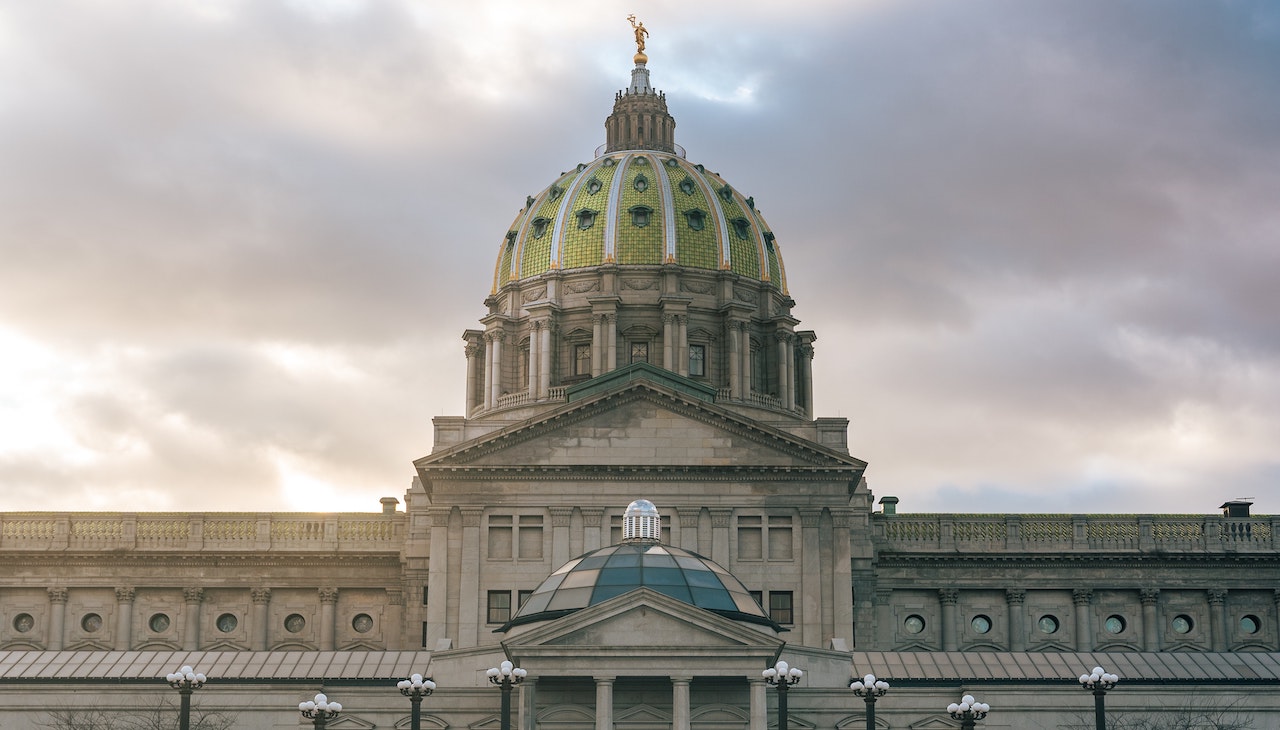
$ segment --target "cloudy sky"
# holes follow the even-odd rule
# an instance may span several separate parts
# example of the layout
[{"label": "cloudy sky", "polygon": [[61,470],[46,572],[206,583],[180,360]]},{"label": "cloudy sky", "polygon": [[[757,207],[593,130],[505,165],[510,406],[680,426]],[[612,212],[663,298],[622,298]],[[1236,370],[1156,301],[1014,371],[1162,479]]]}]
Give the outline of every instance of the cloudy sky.
[{"label": "cloudy sky", "polygon": [[649,68],[678,122],[677,142],[760,204],[778,235],[799,317],[819,335],[815,368],[818,414],[849,418],[851,453],[868,461],[873,492],[901,497],[901,511],[1213,512],[1224,499],[1255,496],[1259,513],[1280,511],[1280,5],[1270,0],[904,0],[570,1],[173,0],[90,2],[0,0],[0,510],[363,510],[409,486],[412,460],[431,451],[432,417],[463,412],[463,330],[478,324],[498,244],[524,198],[594,153],[616,90],[627,84],[634,47],[626,14],[635,11],[650,29]]}]

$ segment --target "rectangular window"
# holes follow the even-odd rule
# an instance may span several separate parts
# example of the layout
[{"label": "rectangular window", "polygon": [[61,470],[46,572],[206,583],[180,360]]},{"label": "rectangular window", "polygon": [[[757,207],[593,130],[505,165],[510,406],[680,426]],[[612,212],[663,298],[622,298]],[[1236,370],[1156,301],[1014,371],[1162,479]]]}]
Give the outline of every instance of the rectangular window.
[{"label": "rectangular window", "polygon": [[794,624],[793,609],[793,594],[789,591],[769,591],[769,617],[777,623],[785,625]]},{"label": "rectangular window", "polygon": [[518,558],[523,560],[534,559],[541,559],[543,555],[543,531],[542,526],[543,518],[539,515],[521,515],[519,519],[519,551]]},{"label": "rectangular window", "polygon": [[647,342],[632,342],[630,348],[630,363],[644,362],[648,362],[649,356],[649,346]]},{"label": "rectangular window", "polygon": [[793,560],[792,523],[792,518],[788,516],[769,516],[768,524],[769,560]]},{"label": "rectangular window", "polygon": [[763,608],[763,591],[749,591],[749,594],[754,601]]},{"label": "rectangular window", "polygon": [[512,550],[513,544],[513,518],[509,515],[491,515],[488,520],[488,528],[487,535],[488,559],[510,559],[514,556]]},{"label": "rectangular window", "polygon": [[505,623],[511,619],[511,591],[488,591],[487,596],[487,622],[492,624],[497,623]]},{"label": "rectangular window", "polygon": [[693,377],[704,377],[706,374],[705,361],[705,346],[701,345],[689,345],[689,375]]},{"label": "rectangular window", "polygon": [[591,353],[592,347],[588,344],[580,344],[574,346],[574,374],[581,376],[591,375],[592,369]]},{"label": "rectangular window", "polygon": [[518,590],[517,610],[522,607],[528,598],[533,594],[533,590],[529,589],[524,590]]},{"label": "rectangular window", "polygon": [[421,646],[425,649],[428,645],[428,622],[421,622]]},{"label": "rectangular window", "polygon": [[737,521],[738,547],[738,560],[759,560],[763,559],[762,540],[762,524],[760,516],[739,516]]},{"label": "rectangular window", "polygon": [[429,586],[423,586],[422,593],[422,605],[428,605],[429,590]]}]

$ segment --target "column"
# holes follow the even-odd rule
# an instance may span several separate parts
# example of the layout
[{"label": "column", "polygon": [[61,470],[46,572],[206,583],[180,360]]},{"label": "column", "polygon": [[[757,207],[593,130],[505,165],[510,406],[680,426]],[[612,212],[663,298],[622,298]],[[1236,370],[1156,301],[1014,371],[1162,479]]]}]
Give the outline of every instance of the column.
[{"label": "column", "polygon": [[606,331],[607,371],[614,371],[617,367],[617,329],[616,314],[606,314]]},{"label": "column", "polygon": [[[479,571],[463,569],[460,577],[458,593],[458,642],[455,648],[463,648],[476,646],[481,626],[480,607]],[[467,507],[461,509],[463,529],[462,549],[461,553],[464,561],[470,556],[480,556],[480,532],[479,528],[482,511],[480,507]],[[518,540],[518,534],[513,531],[513,540]],[[519,530],[517,523],[513,529]]]},{"label": "column", "polygon": [[199,649],[199,635],[201,606],[204,596],[202,588],[185,588],[183,592],[185,607],[183,649],[187,651],[195,651]]},{"label": "column", "polygon": [[1075,589],[1072,593],[1074,612],[1075,642],[1077,651],[1091,651],[1093,640],[1090,617],[1090,608],[1093,596],[1092,591],[1087,589]]},{"label": "column", "polygon": [[812,363],[814,355],[814,349],[811,344],[806,343],[801,346],[800,368],[801,366],[800,380],[802,384],[802,393],[803,399],[801,404],[806,418],[810,420],[814,419],[813,402],[813,382]]},{"label": "column", "polygon": [[747,677],[749,689],[749,730],[767,730],[768,722],[767,718],[766,683],[763,677]]},{"label": "column", "polygon": [[676,507],[680,527],[679,540],[679,547],[695,552],[699,552],[698,545],[698,525],[701,511],[701,507]]},{"label": "column", "polygon": [[573,507],[552,507],[548,509],[551,517],[552,533],[552,565],[561,566],[568,562],[572,556],[570,548],[569,531]]},{"label": "column", "polygon": [[451,511],[449,509],[433,508],[430,513],[432,524],[430,543],[430,557],[428,575],[428,586],[427,619],[428,625],[426,649],[433,650],[441,638],[447,638],[447,599],[450,590],[447,566],[449,559],[449,545],[448,534]]},{"label": "column", "polygon": [[530,325],[528,358],[527,367],[528,380],[526,387],[530,399],[537,399],[540,380],[539,371],[541,363],[540,351],[541,343],[539,333],[542,323],[534,320]]},{"label": "column", "polygon": [[613,730],[613,685],[616,677],[610,676],[606,677],[595,677],[596,691],[596,719],[595,730]]},{"label": "column", "polygon": [[939,589],[938,593],[941,606],[941,638],[944,651],[958,651],[957,634],[957,615],[958,589]]},{"label": "column", "polygon": [[749,399],[752,387],[752,367],[750,334],[746,322],[738,323],[740,331],[740,353],[741,361],[740,365],[741,395],[742,399]]},{"label": "column", "polygon": [[875,629],[873,633],[875,643],[867,648],[876,648],[888,651],[893,649],[897,632],[897,627],[893,617],[891,599],[893,590],[889,588],[876,588],[874,593],[875,607]]},{"label": "column", "polygon": [[1280,637],[1280,589],[1277,589],[1273,594],[1273,601],[1275,608],[1277,636]]},{"label": "column", "polygon": [[779,331],[774,334],[778,344],[778,397],[783,408],[789,410],[794,407],[791,378],[790,334],[784,331]]},{"label": "column", "polygon": [[603,508],[592,508],[584,507],[580,509],[583,521],[583,548],[586,553],[604,546],[601,537],[602,523],[604,512]]},{"label": "column", "polygon": [[250,592],[252,607],[252,626],[251,647],[252,651],[264,651],[268,650],[269,607],[271,592],[269,588],[252,588]]},{"label": "column", "polygon": [[591,357],[592,367],[592,376],[597,377],[601,374],[603,361],[603,341],[604,315],[597,314],[592,317],[593,324],[592,339],[592,353]]},{"label": "column", "polygon": [[689,359],[688,352],[687,315],[681,315],[677,317],[677,349],[676,356],[678,373],[683,376],[688,376]]},{"label": "column", "polygon": [[494,359],[493,355],[494,345],[493,339],[491,333],[484,333],[485,349],[484,372],[484,387],[482,395],[483,404],[485,409],[491,408],[494,404],[492,396],[494,379]]},{"label": "column", "polygon": [[518,715],[516,727],[520,730],[536,730],[537,707],[536,703],[537,685],[537,677],[527,676],[518,687],[519,696],[518,701]]},{"label": "column", "polygon": [[63,647],[66,604],[68,599],[68,591],[65,587],[47,588],[47,593],[50,604],[49,625],[49,636],[47,642],[47,648],[51,651],[60,651]]},{"label": "column", "polygon": [[729,348],[727,357],[729,369],[729,385],[730,397],[736,399],[741,398],[740,349],[740,338],[737,323],[729,322],[726,328],[728,332]]},{"label": "column", "polygon": [[1227,595],[1227,590],[1219,588],[1214,588],[1206,591],[1210,612],[1211,650],[1217,652],[1227,652],[1228,642],[1225,603]]},{"label": "column", "polygon": [[690,730],[690,692],[691,676],[672,676],[672,730]]},{"label": "column", "polygon": [[711,557],[713,561],[723,566],[729,565],[730,554],[729,549],[730,542],[729,525],[732,512],[730,509],[720,509],[710,509],[712,524],[712,553]]},{"label": "column", "polygon": [[127,651],[131,645],[132,613],[136,592],[133,587],[122,587],[115,590],[117,602],[117,622],[115,634],[115,649],[121,651]]},{"label": "column", "polygon": [[1139,594],[1142,607],[1143,625],[1143,651],[1156,652],[1161,651],[1158,610],[1159,589],[1140,589]]},{"label": "column", "polygon": [[468,417],[474,412],[478,404],[477,379],[477,359],[482,349],[476,344],[468,343],[464,349],[467,361],[466,372],[466,390],[465,413]]},{"label": "column", "polygon": [[552,340],[552,332],[556,325],[551,320],[543,321],[543,326],[539,332],[541,343],[539,350],[541,360],[539,369],[538,398],[543,399],[548,397],[550,388],[552,364],[552,355],[554,351]]},{"label": "column", "polygon": [[492,339],[492,361],[489,368],[492,374],[490,402],[494,407],[498,404],[503,382],[502,371],[502,342],[505,332],[501,329],[496,329],[486,335]]},{"label": "column", "polygon": [[800,511],[801,537],[801,567],[802,589],[799,601],[799,616],[802,621],[802,642],[809,646],[822,647],[825,638],[822,634],[822,599],[819,525],[820,509],[805,509]]},{"label": "column", "polygon": [[662,314],[663,328],[663,368],[671,372],[675,369],[674,364],[675,355],[674,348],[674,340],[675,316],[670,314]]},{"label": "column", "polygon": [[335,635],[336,623],[336,607],[339,596],[339,590],[335,587],[323,587],[318,590],[321,607],[319,633],[320,637],[319,642],[320,651],[334,651],[336,647]]},{"label": "column", "polygon": [[1009,639],[1008,644],[1010,651],[1026,651],[1026,635],[1024,608],[1025,591],[1018,589],[1008,589],[1005,594],[1009,620]]},{"label": "column", "polygon": [[385,648],[405,647],[404,630],[404,592],[398,588],[386,588],[387,606],[383,619],[383,644]]}]

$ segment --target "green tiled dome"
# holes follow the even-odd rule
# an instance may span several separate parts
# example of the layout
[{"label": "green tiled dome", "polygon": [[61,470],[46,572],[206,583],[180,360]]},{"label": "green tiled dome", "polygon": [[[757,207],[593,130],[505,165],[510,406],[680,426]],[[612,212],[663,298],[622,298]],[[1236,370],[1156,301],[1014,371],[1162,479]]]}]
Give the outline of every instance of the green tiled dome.
[{"label": "green tiled dome", "polygon": [[613,263],[621,266],[675,264],[696,269],[725,270],[755,280],[767,282],[786,294],[785,269],[772,232],[753,202],[715,174],[675,154],[651,150],[609,152],[566,173],[528,201],[507,232],[499,248],[493,288],[496,293],[506,282],[536,277],[553,270],[571,270]]}]

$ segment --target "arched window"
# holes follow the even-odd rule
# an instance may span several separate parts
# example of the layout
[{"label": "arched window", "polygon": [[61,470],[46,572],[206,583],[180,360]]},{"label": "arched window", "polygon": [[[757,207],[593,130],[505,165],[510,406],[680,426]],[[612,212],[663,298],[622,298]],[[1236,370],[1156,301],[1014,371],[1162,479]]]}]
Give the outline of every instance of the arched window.
[{"label": "arched window", "polygon": [[704,229],[706,224],[706,214],[703,210],[693,209],[685,212],[686,221],[690,229],[696,231],[700,231]]},{"label": "arched window", "polygon": [[550,220],[540,217],[534,219],[532,222],[532,233],[535,238],[540,238],[545,234]]},{"label": "arched window", "polygon": [[577,213],[577,222],[578,228],[583,230],[591,228],[594,224],[597,213],[596,211],[584,208]]},{"label": "arched window", "polygon": [[644,227],[648,225],[652,216],[653,212],[652,208],[640,204],[629,209],[632,216],[632,224],[637,227]]}]

